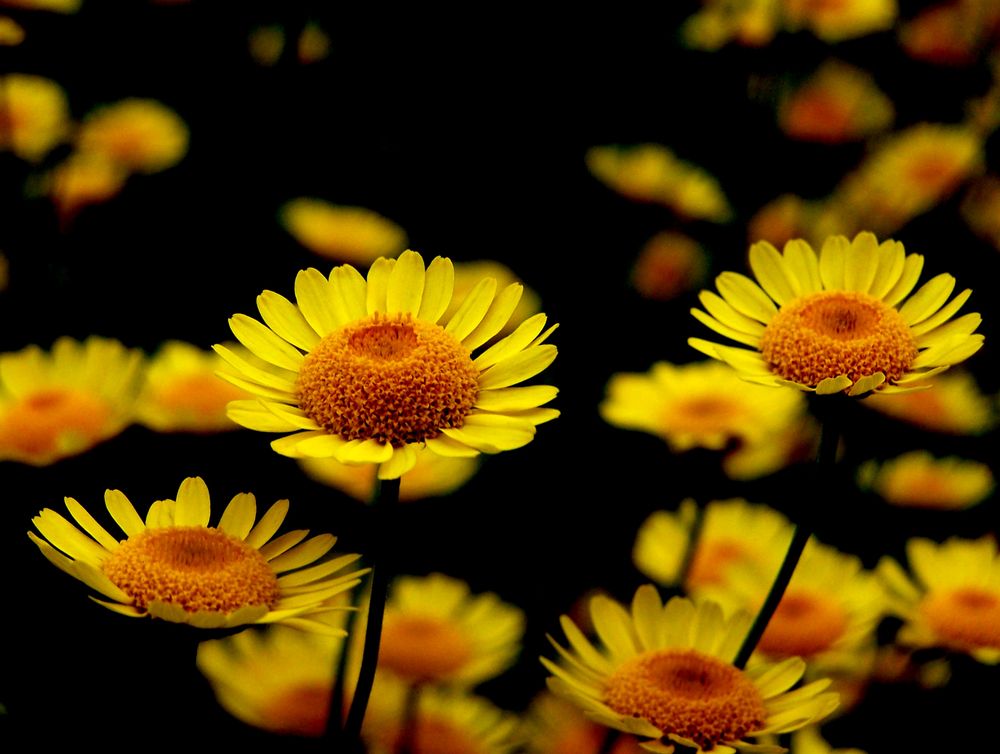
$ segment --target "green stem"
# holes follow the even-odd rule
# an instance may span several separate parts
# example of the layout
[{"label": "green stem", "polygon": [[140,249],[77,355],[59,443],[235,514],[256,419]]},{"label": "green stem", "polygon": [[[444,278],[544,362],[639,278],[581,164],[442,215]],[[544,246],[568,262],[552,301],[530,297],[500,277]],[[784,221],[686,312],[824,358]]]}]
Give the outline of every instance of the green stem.
[{"label": "green stem", "polygon": [[704,506],[698,505],[694,520],[690,529],[687,544],[677,578],[676,587],[678,593],[686,593],[688,578],[695,559],[696,553],[704,523],[706,510]]}]

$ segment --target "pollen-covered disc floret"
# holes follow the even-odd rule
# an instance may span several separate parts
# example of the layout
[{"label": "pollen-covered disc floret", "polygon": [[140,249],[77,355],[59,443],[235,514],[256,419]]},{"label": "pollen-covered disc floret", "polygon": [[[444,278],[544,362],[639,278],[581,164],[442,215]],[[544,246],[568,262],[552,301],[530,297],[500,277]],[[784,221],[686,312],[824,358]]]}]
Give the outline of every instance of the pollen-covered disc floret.
[{"label": "pollen-covered disc floret", "polygon": [[926,379],[971,356],[982,346],[984,336],[974,333],[982,319],[975,312],[952,319],[972,293],[965,290],[949,300],[957,282],[950,274],[940,273],[911,295],[923,268],[923,256],[906,254],[901,243],[890,240],[879,243],[873,234],[864,231],[851,240],[839,235],[827,238],[818,254],[803,240],[788,241],[781,254],[768,242],[755,243],[750,250],[750,263],[757,281],[733,272],[724,272],[716,279],[718,294],[703,290],[699,297],[706,310],[692,309],[692,314],[710,329],[750,348],[736,348],[692,337],[688,343],[705,354],[730,364],[745,380],[768,385],[786,385],[822,394],[842,393],[861,395],[874,391],[892,393],[927,387]]},{"label": "pollen-covered disc floret", "polygon": [[299,273],[295,285],[296,303],[268,290],[257,298],[263,322],[238,314],[229,321],[235,335],[254,357],[248,360],[222,345],[214,347],[233,371],[221,375],[252,393],[257,399],[232,401],[227,414],[241,426],[263,431],[291,433],[271,443],[275,451],[294,458],[332,458],[351,465],[377,464],[380,479],[396,479],[415,465],[417,445],[445,457],[468,457],[518,448],[533,440],[537,425],[559,416],[556,410],[542,407],[558,393],[548,385],[519,385],[545,369],[556,356],[556,347],[544,342],[555,327],[546,328],[545,314],[530,316],[501,338],[520,300],[524,286],[515,282],[498,291],[495,278],[482,278],[450,316],[455,271],[450,260],[438,256],[426,268],[420,254],[407,250],[397,259],[376,259],[365,278],[349,264],[334,268],[328,277],[313,268]]},{"label": "pollen-covered disc floret", "polygon": [[360,556],[347,555],[321,561],[337,540],[327,533],[307,539],[308,530],[292,531],[272,540],[288,511],[288,501],[278,501],[257,521],[254,495],[244,492],[231,499],[216,527],[208,527],[211,510],[208,490],[201,478],[187,478],[178,489],[177,499],[154,502],[143,520],[123,493],[109,489],[105,496],[106,508],[127,537],[119,542],[73,498],[65,498],[66,507],[80,529],[52,509],[45,509],[32,520],[42,537],[27,533],[51,563],[98,591],[107,600],[94,600],[117,613],[134,617],[149,616],[206,628],[280,622],[324,634],[344,634],[328,621],[316,619],[331,610],[330,599],[358,584],[364,570],[336,574]]}]

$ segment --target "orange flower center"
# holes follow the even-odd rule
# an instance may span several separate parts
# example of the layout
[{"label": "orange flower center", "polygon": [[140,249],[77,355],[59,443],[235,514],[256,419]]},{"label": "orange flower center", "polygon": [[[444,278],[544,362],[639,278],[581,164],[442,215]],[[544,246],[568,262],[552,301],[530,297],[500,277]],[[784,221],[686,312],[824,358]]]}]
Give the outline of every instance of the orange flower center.
[{"label": "orange flower center", "polygon": [[105,400],[92,394],[67,388],[48,388],[32,394],[12,404],[0,419],[0,446],[7,446],[26,456],[42,456],[55,452],[68,451],[93,445],[109,433],[110,408]]},{"label": "orange flower center", "polygon": [[145,609],[151,602],[158,601],[176,605],[189,612],[209,611],[228,614],[240,608],[258,605],[275,606],[280,595],[276,574],[258,550],[221,530],[198,526],[176,526],[148,529],[124,541],[101,565],[108,578],[133,599],[136,608]]},{"label": "orange flower center", "polygon": [[737,399],[721,395],[704,395],[676,401],[669,406],[665,420],[666,427],[670,434],[681,433],[689,433],[697,435],[722,433],[729,435],[737,434],[741,425],[745,423],[747,412],[743,404]]},{"label": "orange flower center", "polygon": [[751,553],[742,541],[732,538],[716,538],[712,539],[704,539],[697,546],[689,571],[687,582],[689,587],[710,585],[723,583],[726,571],[732,564],[751,560]]},{"label": "orange flower center", "polygon": [[821,594],[800,589],[786,592],[768,625],[758,645],[758,649],[765,654],[782,657],[797,656],[808,658],[829,649],[843,636],[847,626],[847,616],[837,601]]},{"label": "orange flower center", "polygon": [[385,618],[381,640],[379,664],[408,680],[419,682],[446,679],[467,664],[472,655],[472,649],[466,636],[447,620],[429,616],[397,615],[390,613]]},{"label": "orange flower center", "polygon": [[409,314],[386,315],[377,313],[362,321],[343,327],[327,335],[304,360],[298,375],[299,404],[302,410],[323,428],[347,440],[372,439],[398,447],[437,437],[442,429],[462,426],[478,395],[479,372],[462,343],[438,325],[412,318]]},{"label": "orange flower center", "polygon": [[824,379],[847,375],[853,382],[877,372],[884,373],[887,381],[893,381],[905,374],[918,353],[914,338],[908,325],[894,308],[865,293],[850,291],[824,291],[804,296],[781,308],[766,327],[761,340],[761,353],[774,372],[784,378],[806,386],[815,386]]},{"label": "orange flower center", "polygon": [[316,737],[323,735],[325,731],[331,694],[330,684],[301,684],[289,688],[268,701],[268,705],[262,712],[265,729],[278,733]]},{"label": "orange flower center", "polygon": [[948,590],[937,590],[929,593],[920,604],[919,610],[930,627],[943,643],[961,648],[1000,648],[1000,593],[974,587],[960,587]]},{"label": "orange flower center", "polygon": [[661,649],[646,652],[623,663],[607,681],[604,701],[615,713],[646,719],[664,732],[695,741],[703,748],[710,749],[719,744],[738,741],[748,734],[763,727],[767,717],[762,695],[752,681],[733,665],[691,649]]}]

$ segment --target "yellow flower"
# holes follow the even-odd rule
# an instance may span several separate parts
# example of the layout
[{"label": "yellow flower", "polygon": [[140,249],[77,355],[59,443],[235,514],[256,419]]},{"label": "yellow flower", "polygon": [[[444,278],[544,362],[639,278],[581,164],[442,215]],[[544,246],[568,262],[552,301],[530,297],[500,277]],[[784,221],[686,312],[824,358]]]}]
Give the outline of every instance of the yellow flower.
[{"label": "yellow flower", "polygon": [[171,167],[178,163],[187,152],[189,136],[187,125],[173,110],[156,100],[131,98],[100,107],[88,114],[80,126],[75,144],[81,152],[97,154],[130,171],[142,173],[155,173]]},{"label": "yellow flower", "polygon": [[952,538],[941,544],[923,538],[909,539],[906,549],[913,580],[895,560],[884,556],[878,565],[878,572],[895,600],[890,606],[905,622],[896,640],[907,647],[941,647],[968,654],[982,663],[993,664],[1000,662],[1000,560],[995,539],[988,536],[976,540]]},{"label": "yellow flower", "polygon": [[971,374],[964,370],[942,375],[936,379],[932,389],[890,396],[884,396],[877,393],[865,400],[862,405],[894,418],[927,430],[954,435],[976,435],[984,433],[996,425],[997,418],[996,401],[981,392]]},{"label": "yellow flower", "polygon": [[702,284],[708,269],[708,258],[702,246],[689,237],[676,232],[662,232],[652,237],[643,247],[631,271],[631,284],[643,297],[656,300],[670,300]]},{"label": "yellow flower", "polygon": [[212,351],[204,351],[191,344],[179,341],[166,341],[149,362],[145,387],[140,395],[136,408],[138,422],[158,432],[197,432],[206,433],[237,429],[237,425],[225,414],[229,401],[248,398],[248,392],[219,377],[216,372],[225,366],[221,358]]},{"label": "yellow flower", "polygon": [[679,159],[667,147],[657,144],[642,144],[633,146],[614,146],[592,147],[586,154],[587,166],[593,175],[616,192],[634,201],[658,203],[670,208],[683,217],[725,222],[731,218],[732,211],[724,194],[715,179],[701,168]]},{"label": "yellow flower", "polygon": [[79,454],[119,433],[132,419],[135,400],[143,377],[144,359],[140,351],[127,349],[118,341],[92,336],[82,343],[63,336],[54,343],[49,354],[34,345],[17,352],[0,354],[0,460],[13,460],[34,465],[47,465],[68,456]]},{"label": "yellow flower", "polygon": [[952,457],[936,459],[928,451],[911,451],[881,464],[874,461],[867,462],[858,471],[858,481],[863,488],[871,488],[890,504],[902,507],[954,510],[968,508],[981,502],[992,493],[995,483],[990,467],[978,462]]},{"label": "yellow flower", "polygon": [[614,426],[647,432],[663,438],[676,453],[698,447],[720,450],[732,442],[752,442],[765,439],[785,428],[801,416],[805,408],[804,397],[790,391],[776,391],[747,384],[725,365],[707,361],[678,366],[665,362],[658,362],[646,373],[621,373],[613,375],[608,383],[606,397],[600,406],[601,417]]},{"label": "yellow flower", "polygon": [[[417,461],[413,468],[401,478],[399,501],[410,501],[449,494],[465,484],[477,471],[480,465],[478,458],[460,458],[440,456],[426,449],[416,446]],[[371,501],[377,473],[372,466],[361,466],[344,464],[333,458],[300,458],[297,462],[312,479],[336,488],[362,502]]]},{"label": "yellow flower", "polygon": [[64,498],[68,510],[83,532],[57,512],[45,508],[32,521],[45,540],[31,532],[27,534],[52,563],[107,598],[93,600],[119,614],[134,617],[148,616],[204,628],[222,628],[254,623],[282,623],[318,632],[339,632],[315,617],[334,608],[324,603],[359,583],[360,571],[331,576],[361,556],[347,555],[315,563],[331,550],[337,538],[325,533],[306,540],[309,530],[295,530],[273,539],[288,510],[288,500],[278,500],[255,525],[256,503],[254,495],[245,492],[232,497],[216,527],[208,526],[211,510],[208,488],[200,477],[182,481],[175,500],[154,501],[143,521],[122,491],[107,490],[104,501],[111,516],[127,536],[119,542],[74,498]]},{"label": "yellow flower", "polygon": [[682,39],[688,47],[705,50],[716,50],[731,41],[750,47],[761,47],[771,42],[780,28],[780,0],[746,0],[737,4],[726,0],[705,0],[702,9],[686,19],[681,29]]},{"label": "yellow flower", "polygon": [[753,349],[735,348],[696,338],[688,339],[693,348],[733,366],[744,380],[765,385],[783,385],[823,394],[843,392],[853,396],[876,390],[888,393],[924,388],[926,379],[973,355],[982,345],[984,336],[974,333],[982,318],[975,313],[951,319],[972,293],[967,289],[947,302],[955,286],[955,278],[947,273],[938,274],[907,299],[923,268],[923,256],[905,253],[901,243],[890,240],[879,243],[871,233],[860,233],[851,241],[841,235],[827,238],[818,255],[801,239],[787,243],[782,254],[765,241],[751,246],[750,263],[758,282],[736,272],[723,272],[715,281],[721,296],[705,290],[698,297],[708,313],[694,308],[691,313],[710,329]]},{"label": "yellow flower", "polygon": [[68,133],[69,113],[68,101],[62,88],[51,80],[37,76],[17,73],[0,76],[0,91],[3,97],[3,106],[0,110],[0,151],[10,151],[19,157],[34,162],[41,160],[53,147],[62,142]]},{"label": "yellow flower", "polygon": [[53,169],[43,181],[44,190],[51,198],[63,219],[71,218],[85,206],[104,202],[112,198],[120,192],[127,178],[127,173],[123,167],[97,153],[78,153],[72,155]]},{"label": "yellow flower", "polygon": [[335,205],[320,199],[303,197],[288,201],[279,212],[279,218],[283,226],[296,240],[312,252],[338,261],[367,266],[380,256],[395,256],[405,249],[407,235],[399,225],[366,208]]},{"label": "yellow flower", "polygon": [[726,454],[722,461],[723,472],[731,479],[740,480],[756,479],[776,472],[792,464],[813,461],[816,457],[820,432],[818,423],[808,414],[803,414],[799,419],[788,424],[785,428],[754,441],[744,443]]},{"label": "yellow flower", "polygon": [[890,29],[895,22],[898,12],[896,0],[839,0],[833,3],[822,0],[782,0],[784,24],[793,31],[804,27],[826,42],[836,42]]},{"label": "yellow flower", "polygon": [[[585,716],[579,707],[545,690],[533,700],[525,716],[524,727],[525,750],[531,754],[600,754],[605,737],[613,734],[608,729]],[[644,754],[639,742],[634,736],[618,735],[608,754]]]},{"label": "yellow flower", "polygon": [[5,46],[16,46],[21,44],[25,38],[25,32],[22,26],[17,23],[14,19],[6,16],[0,16],[0,47]]},{"label": "yellow flower", "polygon": [[754,747],[746,738],[789,732],[822,719],[838,706],[837,694],[823,693],[829,682],[823,679],[786,693],[801,678],[806,665],[800,658],[790,658],[777,664],[764,663],[743,671],[731,664],[750,625],[750,615],[741,612],[725,620],[719,606],[708,601],[697,605],[677,596],[663,606],[655,588],[647,584],[636,591],[630,609],[607,597],[595,596],[589,605],[601,648],[595,647],[566,615],[560,621],[569,643],[568,649],[552,641],[567,663],[565,668],[543,657],[542,662],[553,675],[547,680],[551,691],[580,705],[591,718],[612,728],[653,740],[644,745],[654,751],[673,752],[675,743],[713,754],[733,754],[737,749]]},{"label": "yellow flower", "polygon": [[[753,505],[740,498],[710,502],[706,505],[696,546],[684,586],[691,591],[728,583],[731,573],[743,569],[767,569],[774,561],[775,553],[780,557],[787,549],[792,533],[791,524],[782,514],[764,505]],[[655,511],[640,526],[633,550],[633,562],[643,574],[664,586],[677,586],[697,513],[697,506],[693,500],[684,500],[677,512]]]},{"label": "yellow flower", "polygon": [[269,290],[258,296],[258,307],[266,324],[237,313],[229,322],[237,339],[272,368],[258,368],[223,346],[214,347],[241,376],[230,380],[260,397],[258,401],[236,401],[230,404],[229,417],[251,430],[294,433],[271,442],[274,451],[292,457],[333,457],[344,463],[379,464],[380,479],[396,479],[415,465],[418,444],[447,457],[470,457],[522,447],[534,438],[536,425],[559,416],[557,410],[539,407],[556,396],[557,388],[543,385],[515,386],[545,369],[556,357],[556,347],[544,342],[555,326],[546,330],[544,313],[526,319],[509,335],[473,358],[471,352],[491,339],[507,323],[520,298],[522,286],[513,283],[497,294],[493,278],[482,279],[444,326],[437,323],[452,299],[453,267],[449,259],[438,257],[425,269],[421,255],[408,250],[396,260],[379,258],[364,277],[348,264],[334,268],[328,278],[315,269],[300,271],[295,282],[297,305]]}]

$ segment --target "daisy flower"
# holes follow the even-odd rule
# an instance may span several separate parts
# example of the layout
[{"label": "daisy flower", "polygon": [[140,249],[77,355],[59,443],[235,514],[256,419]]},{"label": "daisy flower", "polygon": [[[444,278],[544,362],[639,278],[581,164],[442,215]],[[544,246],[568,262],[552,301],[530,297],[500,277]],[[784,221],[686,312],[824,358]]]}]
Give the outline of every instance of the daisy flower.
[{"label": "daisy flower", "polygon": [[81,453],[121,432],[132,420],[134,405],[143,378],[144,358],[140,351],[125,348],[119,341],[92,336],[82,343],[66,337],[58,339],[48,353],[33,345],[16,352],[0,354],[0,460],[13,460],[34,465],[47,465],[66,457]]},{"label": "daisy flower", "polygon": [[160,172],[177,164],[187,152],[189,137],[187,125],[174,111],[157,100],[131,98],[96,108],[83,119],[76,137],[76,147],[81,152],[99,155],[129,171],[141,173]]},{"label": "daisy flower", "polygon": [[69,131],[69,107],[65,92],[57,83],[46,78],[32,75],[12,73],[0,77],[0,92],[2,99],[0,110],[0,151],[10,151],[20,158],[34,162],[41,160],[52,148],[63,141]]},{"label": "daisy flower", "polygon": [[317,198],[300,197],[287,202],[279,212],[279,218],[284,228],[300,243],[312,252],[332,259],[367,266],[380,256],[393,257],[405,249],[407,237],[405,232],[400,226],[371,210],[359,207],[335,205]]},{"label": "daisy flower", "polygon": [[889,393],[924,388],[926,379],[973,355],[982,346],[983,336],[974,332],[982,320],[975,312],[952,319],[971,294],[968,288],[949,301],[956,279],[947,273],[938,274],[909,298],[923,268],[923,256],[905,253],[901,243],[889,240],[879,244],[873,234],[862,232],[851,241],[841,235],[827,238],[818,256],[806,242],[797,240],[786,243],[782,254],[766,241],[751,246],[750,263],[758,282],[738,273],[724,272],[715,279],[720,295],[704,290],[698,298],[707,311],[692,309],[694,317],[716,332],[750,348],[736,348],[696,338],[688,339],[694,348],[733,367],[744,380],[765,385],[783,385],[820,394],[846,393],[854,397],[874,391]]},{"label": "daisy flower", "polygon": [[906,550],[912,579],[894,559],[883,557],[876,570],[893,598],[891,609],[905,621],[897,636],[897,642],[910,647],[941,647],[968,654],[983,664],[1000,663],[1000,558],[995,540],[988,536],[975,540],[952,538],[941,544],[923,538],[909,539]]},{"label": "daisy flower", "polygon": [[944,510],[959,510],[978,504],[991,494],[996,485],[989,465],[956,457],[936,458],[926,451],[916,450],[879,464],[874,461],[867,462],[858,470],[858,483],[863,488],[871,488],[887,502],[895,506]]},{"label": "daisy flower", "polygon": [[506,325],[521,296],[522,286],[513,283],[497,293],[495,279],[485,278],[468,294],[457,312],[443,325],[438,323],[452,299],[454,273],[451,261],[438,256],[426,269],[419,253],[406,251],[396,260],[379,258],[364,277],[348,264],[334,268],[328,278],[314,268],[300,272],[295,280],[296,305],[275,292],[263,291],[257,303],[265,324],[240,313],[229,320],[237,339],[271,368],[258,368],[223,345],[214,348],[240,375],[227,378],[259,398],[230,403],[229,416],[240,425],[262,431],[293,433],[270,443],[275,452],[292,457],[333,457],[344,463],[379,465],[379,479],[396,479],[416,465],[416,446],[423,446],[442,456],[469,457],[523,447],[534,438],[536,425],[559,416],[557,410],[540,407],[556,396],[557,389],[546,385],[518,386],[547,367],[556,356],[556,347],[544,342],[555,326],[546,329],[544,313],[526,319],[512,333],[473,357],[471,352],[491,339]]},{"label": "daisy flower", "polygon": [[979,388],[973,376],[966,371],[956,371],[940,375],[935,381],[933,390],[924,390],[889,396],[876,393],[864,401],[862,405],[890,417],[907,423],[925,430],[951,435],[979,435],[993,428],[997,421],[997,409],[995,397],[985,395]]},{"label": "daisy flower", "polygon": [[337,538],[325,533],[308,539],[308,530],[295,530],[273,539],[288,510],[288,500],[277,501],[256,523],[256,499],[250,492],[233,496],[216,527],[209,527],[211,507],[208,489],[201,477],[182,481],[175,500],[154,501],[143,521],[123,492],[109,489],[104,496],[107,509],[127,538],[117,541],[76,499],[65,497],[66,508],[83,531],[57,512],[46,508],[32,520],[42,538],[29,531],[28,536],[55,566],[91,587],[106,599],[92,599],[116,613],[132,617],[148,616],[204,628],[225,628],[247,624],[280,622],[318,632],[337,633],[315,617],[334,608],[326,602],[359,583],[363,570],[334,575],[361,556],[351,554],[316,563],[331,550]]},{"label": "daisy flower", "polygon": [[776,664],[765,663],[743,671],[731,664],[752,621],[748,613],[739,613],[725,620],[719,606],[708,601],[697,605],[678,596],[663,605],[655,588],[648,584],[637,589],[629,609],[608,597],[596,596],[589,605],[601,648],[595,647],[566,615],[560,621],[570,645],[569,649],[553,642],[566,664],[562,666],[544,657],[540,660],[553,675],[548,679],[549,690],[580,705],[590,717],[606,726],[649,739],[643,747],[657,752],[674,752],[674,743],[690,747],[700,753],[733,754],[738,749],[779,752],[781,747],[761,749],[746,738],[789,732],[822,719],[838,706],[837,694],[823,693],[829,682],[821,679],[791,692],[787,691],[802,677],[806,663],[795,657]]}]

